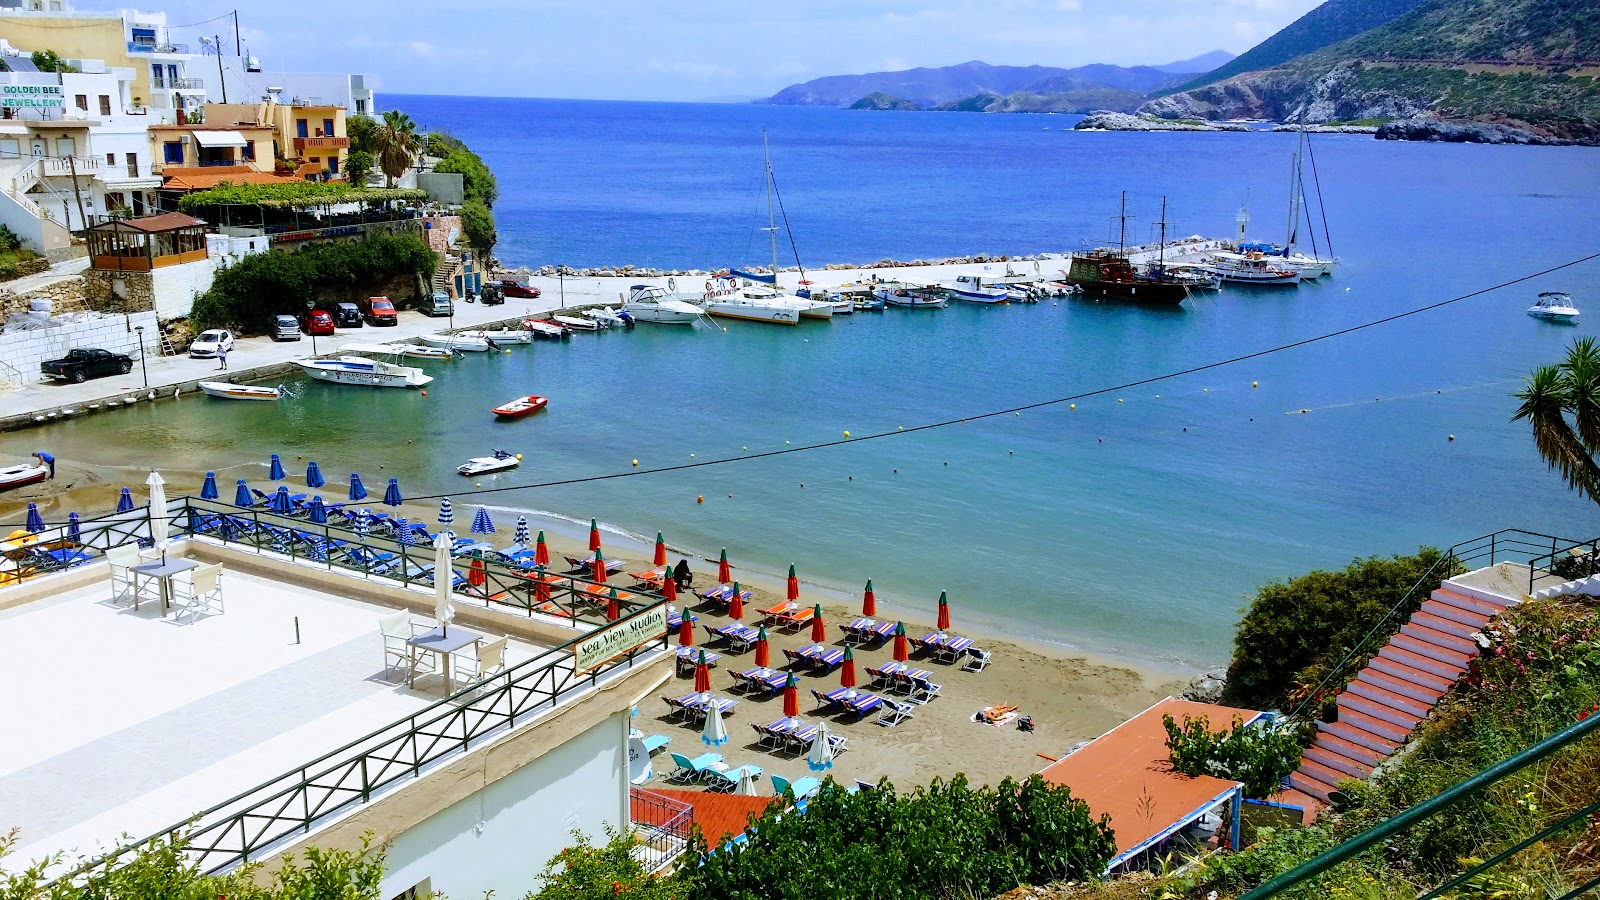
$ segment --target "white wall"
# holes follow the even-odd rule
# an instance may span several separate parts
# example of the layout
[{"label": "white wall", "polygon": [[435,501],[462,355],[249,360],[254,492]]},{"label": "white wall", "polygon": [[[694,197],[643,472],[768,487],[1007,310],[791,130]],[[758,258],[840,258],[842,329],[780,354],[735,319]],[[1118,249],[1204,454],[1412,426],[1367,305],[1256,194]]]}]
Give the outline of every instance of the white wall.
[{"label": "white wall", "polygon": [[151,272],[155,311],[162,320],[186,316],[190,312],[195,294],[204,292],[209,289],[214,279],[217,266],[217,259],[209,258],[193,262],[156,268]]},{"label": "white wall", "polygon": [[[77,314],[73,323],[58,327],[0,334],[0,360],[17,369],[24,384],[39,382],[39,363],[64,356],[68,350],[78,348],[98,348],[132,356],[138,366],[138,333],[131,330],[131,326],[144,326],[147,343],[156,347],[158,330],[155,312],[139,312],[126,317],[119,315]],[[0,380],[8,380],[13,374],[8,371],[0,369]]]},{"label": "white wall", "polygon": [[515,900],[536,887],[536,878],[550,858],[571,844],[570,832],[576,828],[602,842],[605,824],[623,828],[627,808],[626,745],[628,714],[622,711],[495,783],[425,820],[396,838],[388,852],[381,897],[393,897],[428,878],[432,888],[455,900],[479,898],[492,889],[495,897]]}]

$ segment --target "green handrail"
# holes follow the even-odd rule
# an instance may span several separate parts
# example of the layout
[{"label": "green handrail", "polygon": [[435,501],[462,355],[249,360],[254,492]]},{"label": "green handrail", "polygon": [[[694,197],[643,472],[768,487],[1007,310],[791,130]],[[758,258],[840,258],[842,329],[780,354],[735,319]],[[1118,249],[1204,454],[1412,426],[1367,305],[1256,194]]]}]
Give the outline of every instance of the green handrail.
[{"label": "green handrail", "polygon": [[1413,825],[1432,817],[1479,790],[1485,788],[1575,742],[1600,730],[1600,716],[1591,716],[1447,789],[1438,795],[1414,806],[1348,840],[1288,872],[1279,875],[1241,896],[1240,900],[1261,900],[1307,881]]}]

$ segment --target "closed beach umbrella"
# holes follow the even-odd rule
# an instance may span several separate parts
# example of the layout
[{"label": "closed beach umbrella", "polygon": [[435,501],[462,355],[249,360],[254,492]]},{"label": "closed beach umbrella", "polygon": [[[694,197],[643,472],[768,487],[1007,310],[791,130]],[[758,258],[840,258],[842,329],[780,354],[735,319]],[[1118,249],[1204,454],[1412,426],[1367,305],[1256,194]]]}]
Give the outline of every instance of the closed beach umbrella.
[{"label": "closed beach umbrella", "polygon": [[169,532],[170,523],[164,486],[164,478],[157,472],[152,471],[146,480],[150,503],[148,511],[151,538],[164,554]]},{"label": "closed beach umbrella", "polygon": [[608,621],[617,621],[620,617],[620,607],[619,598],[616,590],[613,586],[609,592],[606,609],[606,617]]},{"label": "closed beach umbrella", "polygon": [[31,533],[38,533],[45,530],[45,524],[35,502],[29,502],[27,507],[26,530]]},{"label": "closed beach umbrella", "polygon": [[718,584],[728,584],[732,579],[726,549],[722,548],[718,565]]},{"label": "closed beach umbrella", "polygon": [[744,766],[740,768],[740,773],[739,783],[736,789],[735,794],[743,796],[758,796],[757,790],[752,769],[748,766]]},{"label": "closed beach umbrella", "polygon": [[451,553],[453,542],[447,533],[441,532],[435,538],[433,545],[435,550],[434,579],[436,598],[435,615],[438,626],[447,633],[447,627],[454,617],[453,605],[451,599],[451,583],[453,579]]},{"label": "closed beach umbrella", "polygon": [[285,479],[286,473],[283,467],[279,454],[271,454],[269,466],[269,481],[281,481]]},{"label": "closed beach umbrella", "polygon": [[270,510],[274,513],[280,515],[290,515],[294,508],[287,487],[281,485],[272,496]]},{"label": "closed beach umbrella", "polygon": [[497,532],[495,526],[489,514],[485,508],[480,506],[474,516],[473,522],[470,527],[470,533],[479,534],[489,534]]},{"label": "closed beach umbrella", "polygon": [[517,520],[516,527],[514,532],[513,543],[520,547],[527,547],[531,540],[531,533],[525,516],[519,516]]},{"label": "closed beach umbrella", "polygon": [[395,522],[395,526],[396,532],[395,536],[398,543],[403,544],[414,544],[414,534],[406,517],[399,517]]},{"label": "closed beach umbrella", "polygon": [[231,542],[235,539],[237,530],[232,516],[222,516],[219,531],[221,537],[224,542]]},{"label": "closed beach umbrella", "polygon": [[199,497],[204,500],[215,500],[219,498],[219,493],[214,472],[210,471],[206,473]]},{"label": "closed beach umbrella", "polygon": [[349,494],[348,499],[351,501],[358,501],[366,498],[367,492],[358,473],[352,473],[350,477],[349,486]]},{"label": "closed beach umbrella", "polygon": [[482,587],[487,581],[485,564],[479,553],[471,560],[467,576],[469,584],[475,587]]},{"label": "closed beach umbrella", "polygon": [[355,517],[352,525],[354,532],[358,535],[365,536],[370,533],[372,512],[367,508],[362,508]]},{"label": "closed beach umbrella", "polygon": [[388,481],[383,501],[384,504],[393,507],[398,507],[403,504],[403,500],[397,478],[392,476]]},{"label": "closed beach umbrella", "polygon": [[661,594],[668,603],[677,603],[677,588],[676,583],[670,572],[663,576],[662,583]]},{"label": "closed beach umbrella", "polygon": [[598,528],[597,520],[592,518],[589,537],[589,551],[594,552],[599,551],[601,547],[601,543],[600,532]]},{"label": "closed beach umbrella", "polygon": [[[133,511],[134,505],[130,488],[123,487],[120,493],[116,510],[117,513],[123,513]],[[244,502],[237,504],[243,506],[250,506],[248,490],[241,495],[244,497]],[[245,483],[242,479],[238,482],[242,490]]]},{"label": "closed beach umbrella", "polygon": [[706,720],[702,735],[702,740],[707,746],[716,747],[726,744],[730,739],[721,712],[713,697],[713,702],[708,706]]},{"label": "closed beach umbrella", "polygon": [[698,693],[710,692],[710,679],[709,668],[703,648],[698,653],[694,679],[694,691]]},{"label": "closed beach umbrella", "polygon": [[876,602],[872,582],[869,578],[865,588],[863,600],[862,616],[871,618],[876,616]]},{"label": "closed beach umbrella", "polygon": [[846,647],[841,673],[841,687],[852,688],[857,687],[857,676],[855,662],[851,647]]},{"label": "closed beach umbrella", "polygon": [[951,627],[950,613],[947,595],[945,591],[941,591],[938,606],[937,628],[941,631],[945,631]]},{"label": "closed beach umbrella", "polygon": [[317,462],[313,460],[308,462],[305,479],[307,486],[311,488],[319,488],[327,484],[321,473]]},{"label": "closed beach umbrella", "polygon": [[813,643],[821,644],[826,641],[826,628],[820,602],[814,605],[812,624],[811,636]]},{"label": "closed beach umbrella", "polygon": [[742,620],[744,613],[744,606],[742,596],[742,591],[738,582],[734,582],[729,607],[729,614],[732,619],[736,620]]},{"label": "closed beach umbrella", "polygon": [[453,506],[449,498],[447,497],[441,500],[437,520],[441,526],[448,527],[453,524],[454,520],[453,511]]},{"label": "closed beach umbrella", "polygon": [[321,525],[327,523],[327,512],[325,504],[320,495],[314,495],[309,505],[308,516],[308,520],[312,523]]},{"label": "closed beach umbrella", "polygon": [[[234,505],[241,508],[249,508],[254,505],[254,501],[245,479],[237,479]],[[128,496],[126,487],[124,490],[124,496]],[[119,511],[123,511],[121,509],[119,504]]]},{"label": "closed beach umbrella", "polygon": [[799,701],[797,681],[794,672],[789,672],[783,691],[783,709],[785,717],[794,718],[799,715]]},{"label": "closed beach umbrella", "polygon": [[770,649],[766,632],[764,626],[760,626],[755,646],[755,666],[763,668],[770,667]]},{"label": "closed beach umbrella", "polygon": [[799,586],[795,566],[791,563],[787,578],[786,600],[793,602],[798,600],[800,595]]},{"label": "closed beach umbrella", "polygon": [[549,552],[542,529],[538,534],[535,545],[535,561],[536,565],[541,566],[549,565],[550,561]]},{"label": "closed beach umbrella", "polygon": [[665,566],[667,563],[667,553],[662,532],[658,532],[655,544],[654,553],[652,560],[653,566]]},{"label": "closed beach umbrella", "polygon": [[74,544],[81,544],[81,527],[79,514],[75,511],[69,513],[67,531],[67,537],[68,541]]},{"label": "closed beach umbrella", "polygon": [[550,589],[548,584],[545,579],[546,574],[543,566],[538,566],[535,572],[535,594],[537,601],[542,604],[550,601]]},{"label": "closed beach umbrella", "polygon": [[693,623],[687,609],[681,613],[680,625],[678,630],[679,644],[686,647],[693,645]]},{"label": "closed beach umbrella", "polygon": [[607,565],[602,553],[598,548],[594,552],[594,556],[591,567],[592,573],[592,580],[599,584],[605,584],[607,577]]},{"label": "closed beach umbrella", "polygon": [[894,633],[893,660],[900,662],[906,662],[909,658],[909,651],[904,622],[899,622]]},{"label": "closed beach umbrella", "polygon": [[822,723],[819,727],[807,756],[807,766],[813,771],[824,771],[833,767],[834,753],[833,748],[826,725]]}]

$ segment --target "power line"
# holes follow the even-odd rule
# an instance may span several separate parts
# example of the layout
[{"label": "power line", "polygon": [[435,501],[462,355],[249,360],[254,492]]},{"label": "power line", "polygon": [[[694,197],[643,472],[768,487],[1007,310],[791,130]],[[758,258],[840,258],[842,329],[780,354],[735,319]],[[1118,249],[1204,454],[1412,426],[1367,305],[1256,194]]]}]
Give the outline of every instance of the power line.
[{"label": "power line", "polygon": [[649,469],[631,470],[522,485],[497,487],[409,498],[414,501],[481,495],[570,485],[674,472],[800,453],[910,434],[1062,404],[1207,371],[1317,343],[1390,323],[1480,296],[1599,259],[1597,252],[1459,296],[1356,325],[1218,361],[1061,397],[935,422],[855,437]]},{"label": "power line", "polygon": [[180,25],[167,25],[168,30],[195,27],[207,24],[234,16],[236,11],[230,11],[230,12],[205,20],[199,22]]}]

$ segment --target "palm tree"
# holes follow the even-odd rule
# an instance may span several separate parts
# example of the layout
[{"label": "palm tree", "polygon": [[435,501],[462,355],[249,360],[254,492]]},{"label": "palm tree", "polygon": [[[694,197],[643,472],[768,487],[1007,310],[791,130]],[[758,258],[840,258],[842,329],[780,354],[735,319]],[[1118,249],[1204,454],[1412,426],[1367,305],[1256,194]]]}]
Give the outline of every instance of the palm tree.
[{"label": "palm tree", "polygon": [[1526,387],[1515,395],[1522,402],[1512,420],[1527,420],[1531,425],[1537,449],[1551,468],[1559,471],[1568,484],[1580,494],[1600,503],[1600,467],[1595,460],[1595,454],[1600,451],[1600,351],[1593,337],[1575,339],[1563,363],[1539,367],[1530,376]]},{"label": "palm tree", "polygon": [[387,177],[389,186],[410,167],[421,149],[421,138],[417,132],[416,125],[409,115],[397,110],[387,110],[383,113],[382,121],[373,128],[370,140],[373,154],[379,167]]}]

